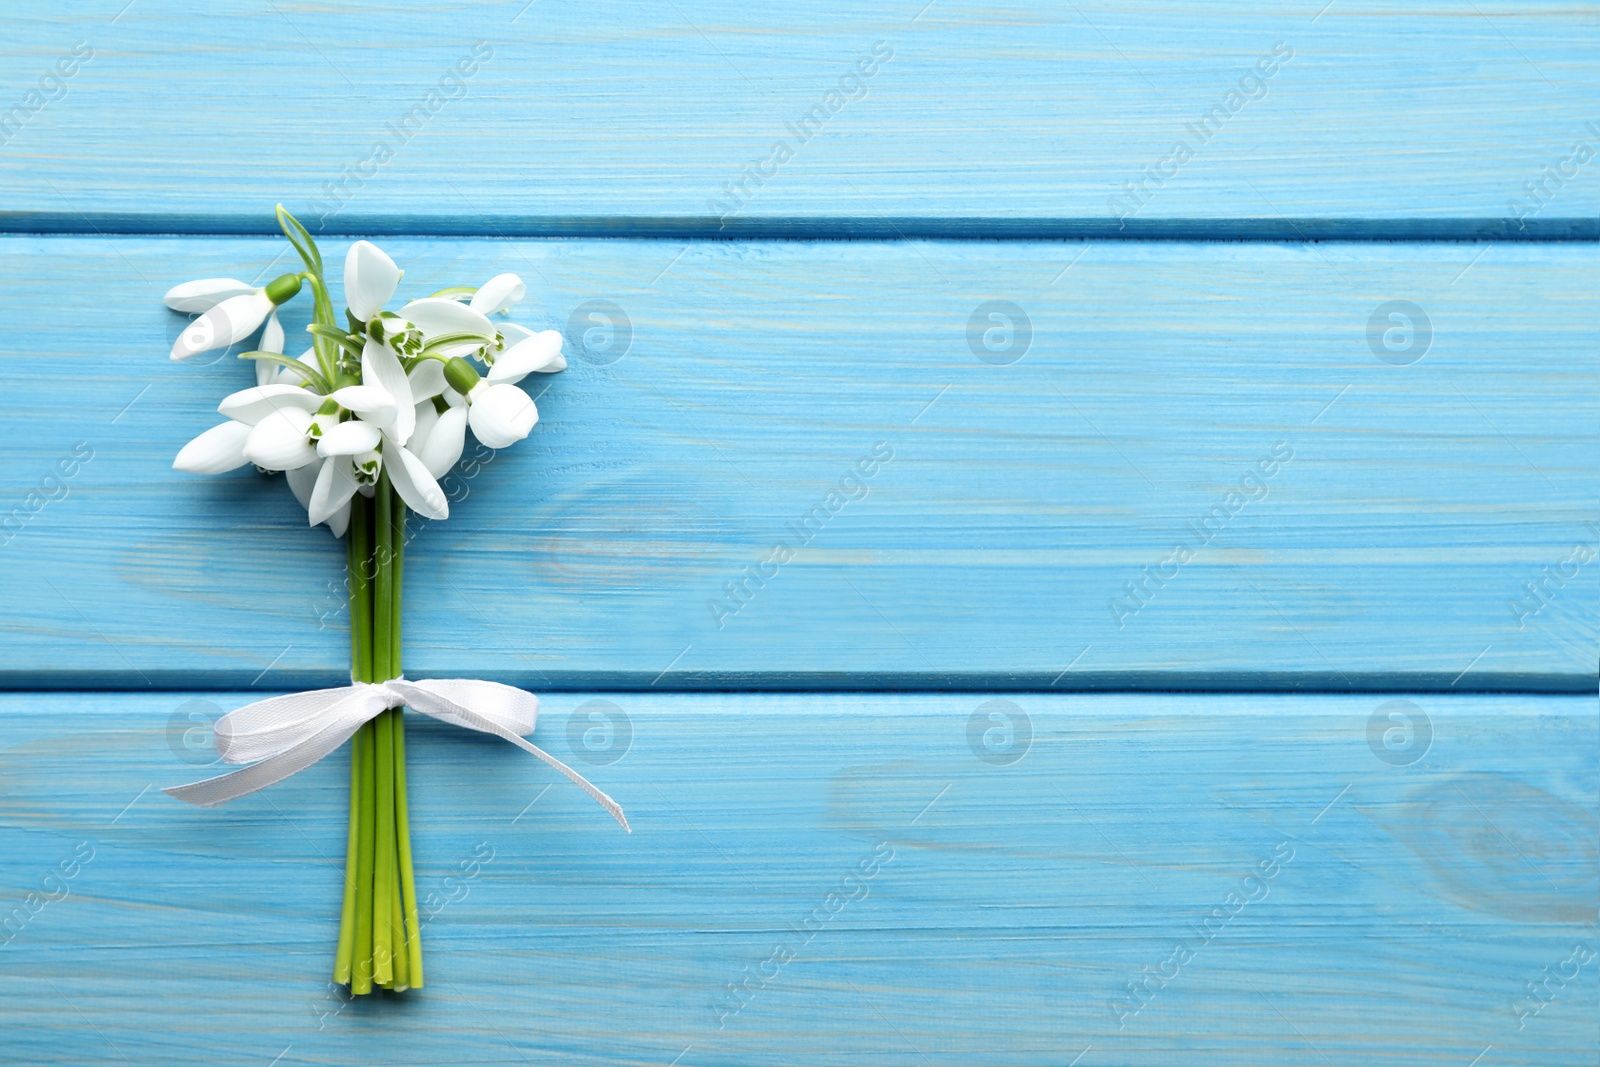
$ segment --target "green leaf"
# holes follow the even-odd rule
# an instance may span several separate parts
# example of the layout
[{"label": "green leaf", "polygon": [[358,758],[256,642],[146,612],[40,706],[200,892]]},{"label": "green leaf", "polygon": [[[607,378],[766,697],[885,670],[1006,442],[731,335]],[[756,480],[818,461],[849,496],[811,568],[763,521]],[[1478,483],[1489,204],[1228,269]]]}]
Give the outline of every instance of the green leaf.
[{"label": "green leaf", "polygon": [[286,237],[295,248],[308,268],[320,277],[323,273],[323,262],[318,248],[314,240],[302,224],[280,203],[276,207],[277,218],[281,229]]},{"label": "green leaf", "polygon": [[315,387],[319,393],[324,394],[330,391],[327,383],[322,374],[314,368],[282,354],[260,351],[241,353],[238,358],[259,361],[269,362],[296,372]]},{"label": "green leaf", "polygon": [[363,338],[345,332],[335,327],[313,322],[306,327],[316,338],[332,342],[345,352],[359,359],[365,343]]},{"label": "green leaf", "polygon": [[332,339],[337,342],[344,342],[353,338],[349,332],[334,326],[318,322],[312,322],[307,325],[308,332]]}]

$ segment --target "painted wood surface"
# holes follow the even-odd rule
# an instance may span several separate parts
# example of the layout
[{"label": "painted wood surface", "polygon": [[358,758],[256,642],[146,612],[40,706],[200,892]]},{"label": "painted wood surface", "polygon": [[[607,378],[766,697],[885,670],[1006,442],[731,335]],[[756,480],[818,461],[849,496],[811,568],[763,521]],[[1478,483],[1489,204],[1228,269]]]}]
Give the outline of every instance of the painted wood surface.
[{"label": "painted wood surface", "polygon": [[1454,4],[1435,0],[1084,4],[1021,0],[998,6],[959,0],[909,0],[887,5],[720,0],[694,3],[387,5],[380,16],[364,3],[97,2],[69,7],[34,6],[9,11],[0,136],[0,223],[15,230],[259,232],[277,199],[337,232],[819,234],[1074,234],[1303,235],[1597,235],[1600,192],[1592,11],[1577,3]]},{"label": "painted wood surface", "polygon": [[[568,330],[571,369],[536,387],[543,418],[530,444],[469,468],[446,485],[457,502],[447,530],[419,529],[408,558],[407,667],[419,676],[475,675],[555,688],[1281,687],[1594,690],[1596,637],[1600,406],[1593,246],[1574,244],[730,243],[393,240],[414,292],[514,268],[536,285],[526,322]],[[164,353],[185,320],[158,304],[167,285],[196,276],[283,269],[281,239],[0,239],[0,286],[10,327],[0,339],[7,383],[19,396],[0,430],[6,508],[28,504],[75,448],[93,453],[0,547],[9,585],[0,674],[12,687],[331,685],[348,676],[342,549],[324,532],[309,530],[286,488],[247,470],[212,480],[169,470],[171,455],[216,419],[217,400],[252,381],[247,364],[172,365]],[[1394,299],[1422,309],[1408,349],[1390,353],[1371,332],[1374,312]],[[1010,335],[976,313],[991,300],[1012,301],[1029,324]],[[810,538],[787,565],[771,562],[775,544],[797,544]],[[617,331],[586,315],[610,300]]]},{"label": "painted wood surface", "polygon": [[635,833],[626,836],[573,787],[510,746],[420,721],[409,731],[419,891],[431,904],[428,987],[417,995],[347,1005],[325,983],[337,917],[348,774],[342,754],[267,792],[213,812],[186,807],[151,788],[204,776],[208,719],[256,693],[0,696],[0,915],[28,912],[0,950],[1,1060],[14,1063],[308,1063],[969,1064],[1392,1064],[1571,1065],[1594,1062],[1600,980],[1596,801],[1599,740],[1595,696],[814,695],[567,694],[549,697],[535,739],[582,768],[626,805]]}]

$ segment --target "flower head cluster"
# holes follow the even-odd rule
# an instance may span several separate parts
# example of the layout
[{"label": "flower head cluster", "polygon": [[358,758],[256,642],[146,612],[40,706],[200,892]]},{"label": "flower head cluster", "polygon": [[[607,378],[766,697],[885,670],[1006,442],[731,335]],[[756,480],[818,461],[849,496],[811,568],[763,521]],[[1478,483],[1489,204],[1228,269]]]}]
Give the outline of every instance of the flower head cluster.
[{"label": "flower head cluster", "polygon": [[[438,481],[460,460],[468,428],[487,448],[500,449],[527,437],[539,417],[533,400],[516,384],[529,374],[564,370],[559,331],[535,331],[487,316],[508,311],[526,294],[523,282],[514,274],[500,274],[477,288],[449,289],[386,311],[403,275],[388,255],[368,241],[358,241],[348,251],[344,271],[347,326],[335,326],[316,246],[295,220],[280,209],[280,221],[309,268],[257,288],[231,279],[207,279],[179,285],[165,295],[168,308],[200,315],[177,339],[170,358],[179,360],[236,343],[261,330],[257,349],[242,356],[256,361],[257,385],[226,396],[217,410],[229,420],[200,434],[179,452],[174,468],[214,475],[252,464],[267,472],[282,471],[313,525],[326,522],[336,536],[344,535],[355,494],[371,495],[383,477],[410,509],[430,519],[448,518],[448,503]],[[296,359],[283,355],[284,335],[276,310],[309,282],[316,305],[312,347]]]}]

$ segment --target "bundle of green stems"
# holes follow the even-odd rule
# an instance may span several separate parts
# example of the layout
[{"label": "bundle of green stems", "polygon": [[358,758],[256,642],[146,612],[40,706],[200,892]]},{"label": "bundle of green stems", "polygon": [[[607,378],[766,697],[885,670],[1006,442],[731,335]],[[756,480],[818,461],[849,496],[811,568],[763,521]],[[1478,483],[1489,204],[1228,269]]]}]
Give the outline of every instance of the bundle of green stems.
[{"label": "bundle of green stems", "polygon": [[[346,872],[340,931],[333,978],[355,995],[369,994],[378,988],[400,991],[423,986],[421,942],[409,830],[403,709],[392,707],[361,727],[353,738]],[[374,684],[401,676],[401,610],[406,508],[383,472],[371,497],[355,495],[347,534],[353,679]]]}]

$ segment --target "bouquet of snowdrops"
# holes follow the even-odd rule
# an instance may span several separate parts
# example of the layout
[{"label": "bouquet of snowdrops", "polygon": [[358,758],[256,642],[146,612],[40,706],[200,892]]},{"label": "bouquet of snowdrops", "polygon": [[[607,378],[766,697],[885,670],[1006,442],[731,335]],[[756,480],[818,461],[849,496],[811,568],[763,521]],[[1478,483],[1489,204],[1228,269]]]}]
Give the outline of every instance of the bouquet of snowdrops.
[{"label": "bouquet of snowdrops", "polygon": [[[345,322],[336,319],[319,248],[304,227],[279,205],[278,222],[306,268],[256,287],[231,279],[208,279],[177,285],[164,298],[169,309],[199,315],[178,337],[170,357],[179,361],[243,341],[260,331],[255,348],[239,357],[255,362],[256,386],[230,394],[218,407],[227,419],[184,445],[173,464],[178,470],[217,475],[252,464],[262,472],[282,472],[313,526],[323,524],[347,543],[353,685],[264,700],[220,718],[215,734],[222,759],[251,766],[167,792],[207,807],[258,790],[302,770],[352,739],[350,812],[343,911],[333,974],[355,994],[422,987],[423,971],[407,807],[403,708],[502,737],[542,758],[591,794],[626,828],[620,807],[574,772],[523,738],[533,731],[538,700],[523,691],[481,680],[406,681],[401,672],[401,597],[407,511],[441,521],[450,511],[439,481],[460,459],[468,429],[486,448],[502,449],[526,437],[539,418],[534,402],[517,384],[528,375],[565,369],[560,332],[535,331],[488,316],[509,311],[526,293],[516,274],[499,274],[480,287],[447,289],[388,310],[403,274],[386,254],[367,240],[351,245],[344,265]],[[277,310],[306,289],[312,297],[311,346],[299,357],[287,357]]]}]

